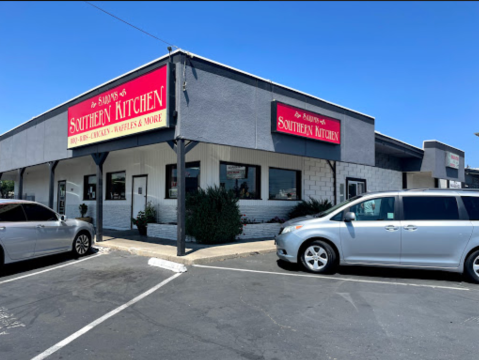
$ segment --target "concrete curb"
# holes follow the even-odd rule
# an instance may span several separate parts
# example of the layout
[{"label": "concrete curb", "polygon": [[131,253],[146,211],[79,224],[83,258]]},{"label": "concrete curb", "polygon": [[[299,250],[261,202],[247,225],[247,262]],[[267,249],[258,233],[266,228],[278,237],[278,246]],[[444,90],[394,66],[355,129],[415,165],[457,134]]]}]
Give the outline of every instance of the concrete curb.
[{"label": "concrete curb", "polygon": [[135,255],[161,259],[164,260],[185,265],[200,264],[205,264],[218,261],[222,261],[230,259],[246,257],[250,256],[276,252],[275,248],[256,250],[258,251],[250,251],[238,252],[221,255],[206,256],[208,255],[195,256],[195,252],[182,257],[165,254],[158,250],[143,249],[140,247],[134,247],[115,244],[109,241],[95,244],[98,247],[121,251],[125,251]]}]

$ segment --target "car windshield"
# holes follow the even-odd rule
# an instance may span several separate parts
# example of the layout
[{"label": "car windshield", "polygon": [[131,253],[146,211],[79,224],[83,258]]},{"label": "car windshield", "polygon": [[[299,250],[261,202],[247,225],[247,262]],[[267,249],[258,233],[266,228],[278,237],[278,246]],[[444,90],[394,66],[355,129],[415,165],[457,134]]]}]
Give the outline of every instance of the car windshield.
[{"label": "car windshield", "polygon": [[361,195],[357,195],[345,201],[326,210],[315,215],[314,217],[319,218],[323,217],[328,215],[347,204],[352,202],[362,197]]}]

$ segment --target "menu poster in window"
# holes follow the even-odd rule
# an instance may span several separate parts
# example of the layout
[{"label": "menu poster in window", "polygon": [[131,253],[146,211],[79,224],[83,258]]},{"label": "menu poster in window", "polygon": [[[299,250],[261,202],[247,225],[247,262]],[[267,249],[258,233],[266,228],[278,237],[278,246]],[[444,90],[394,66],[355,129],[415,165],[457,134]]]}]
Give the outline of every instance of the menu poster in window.
[{"label": "menu poster in window", "polygon": [[227,166],[226,172],[227,178],[228,179],[243,179],[247,178],[246,166],[228,165]]}]

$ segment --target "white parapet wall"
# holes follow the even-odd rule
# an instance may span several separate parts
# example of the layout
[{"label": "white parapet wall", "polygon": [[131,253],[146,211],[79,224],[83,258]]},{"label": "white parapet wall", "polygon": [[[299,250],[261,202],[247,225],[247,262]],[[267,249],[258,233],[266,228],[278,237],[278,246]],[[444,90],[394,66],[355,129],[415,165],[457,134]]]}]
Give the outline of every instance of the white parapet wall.
[{"label": "white parapet wall", "polygon": [[[264,223],[260,224],[249,224],[243,225],[243,232],[236,239],[257,239],[268,238],[273,239],[279,232],[282,224],[276,223]],[[171,224],[162,224],[150,223],[148,226],[148,236],[175,241],[177,240],[177,225]],[[186,242],[196,242],[195,238],[191,236],[186,236]]]}]

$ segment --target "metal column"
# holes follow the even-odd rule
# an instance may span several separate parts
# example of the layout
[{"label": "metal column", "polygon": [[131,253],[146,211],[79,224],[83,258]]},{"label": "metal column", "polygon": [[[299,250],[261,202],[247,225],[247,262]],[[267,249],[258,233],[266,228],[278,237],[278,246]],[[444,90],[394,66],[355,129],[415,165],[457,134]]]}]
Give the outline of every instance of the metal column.
[{"label": "metal column", "polygon": [[52,210],[53,208],[54,194],[54,183],[55,173],[55,169],[58,163],[58,161],[52,161],[48,163],[50,172],[49,179],[49,200],[48,205]]},{"label": "metal column", "polygon": [[19,169],[18,170],[18,179],[19,183],[18,188],[18,192],[17,199],[23,199],[23,178],[24,172],[26,168],[21,168]]},{"label": "metal column", "polygon": [[95,162],[97,166],[96,177],[96,241],[99,242],[103,241],[103,165],[109,153],[105,152],[101,153],[92,154],[92,157]]},{"label": "metal column", "polygon": [[185,140],[179,138],[176,142],[177,164],[177,256],[185,256],[185,240],[186,236],[185,231],[186,207],[185,200],[186,200],[185,195],[186,190],[185,183]]}]

